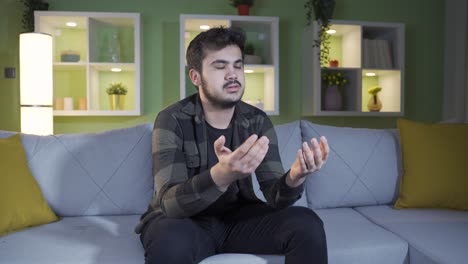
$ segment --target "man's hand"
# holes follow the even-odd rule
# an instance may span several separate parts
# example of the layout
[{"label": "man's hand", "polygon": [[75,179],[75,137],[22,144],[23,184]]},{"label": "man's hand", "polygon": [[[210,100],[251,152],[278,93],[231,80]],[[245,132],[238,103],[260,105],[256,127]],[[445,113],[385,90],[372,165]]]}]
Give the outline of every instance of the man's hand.
[{"label": "man's hand", "polygon": [[297,157],[292,166],[290,172],[286,178],[286,182],[288,186],[292,187],[296,187],[303,183],[307,174],[317,171],[324,165],[327,159],[330,149],[326,138],[323,135],[320,139],[320,143],[314,138],[311,139],[311,147],[305,142],[303,143],[302,148],[297,151]]},{"label": "man's hand", "polygon": [[223,135],[214,142],[214,149],[218,159],[218,163],[211,168],[210,172],[212,176],[213,180],[221,191],[226,191],[229,185],[238,179],[246,177],[256,170],[256,169],[263,160],[268,151],[269,141],[267,137],[263,136],[258,139],[257,135],[252,135],[240,146],[234,151],[232,151],[228,148],[224,146],[225,142],[225,138]]}]

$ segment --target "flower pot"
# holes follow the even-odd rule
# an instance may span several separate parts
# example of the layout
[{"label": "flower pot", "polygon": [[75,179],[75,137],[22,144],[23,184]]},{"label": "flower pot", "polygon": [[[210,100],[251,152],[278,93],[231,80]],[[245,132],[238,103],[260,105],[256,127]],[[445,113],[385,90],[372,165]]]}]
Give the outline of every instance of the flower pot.
[{"label": "flower pot", "polygon": [[330,60],[329,62],[329,66],[332,67],[338,67],[339,65],[339,61],[337,60]]},{"label": "flower pot", "polygon": [[250,6],[245,4],[241,4],[237,6],[238,11],[238,15],[243,16],[248,16],[249,14],[249,12]]},{"label": "flower pot", "polygon": [[111,110],[124,110],[125,106],[125,95],[119,95],[111,94],[113,95],[109,95],[109,102]]},{"label": "flower pot", "polygon": [[382,108],[382,103],[378,95],[372,95],[369,99],[367,106],[369,111],[372,112],[379,112]]},{"label": "flower pot", "polygon": [[331,111],[338,111],[342,110],[343,106],[343,102],[342,95],[337,86],[327,86],[326,89],[324,97],[324,109],[322,110]]}]

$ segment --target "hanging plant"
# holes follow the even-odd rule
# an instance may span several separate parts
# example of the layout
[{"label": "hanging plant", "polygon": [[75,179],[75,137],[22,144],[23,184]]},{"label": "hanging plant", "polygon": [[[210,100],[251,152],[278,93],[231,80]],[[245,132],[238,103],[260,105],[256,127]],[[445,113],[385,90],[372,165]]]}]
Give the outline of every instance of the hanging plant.
[{"label": "hanging plant", "polygon": [[312,21],[312,12],[313,12],[320,29],[319,31],[318,38],[314,40],[313,47],[320,47],[320,61],[321,65],[328,65],[330,59],[329,55],[330,49],[330,35],[326,33],[330,28],[329,20],[332,19],[335,6],[335,0],[308,0],[305,4],[307,24],[308,26]]},{"label": "hanging plant", "polygon": [[49,6],[50,5],[46,2],[41,1],[43,0],[20,0],[24,5],[24,9],[22,21],[24,31],[27,32],[34,32],[34,11],[39,10],[39,11],[48,10]]}]

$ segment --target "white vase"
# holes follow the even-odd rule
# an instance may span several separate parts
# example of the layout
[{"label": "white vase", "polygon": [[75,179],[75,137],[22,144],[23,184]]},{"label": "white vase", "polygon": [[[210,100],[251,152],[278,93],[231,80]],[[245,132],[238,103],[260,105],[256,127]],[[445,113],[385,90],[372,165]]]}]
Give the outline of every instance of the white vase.
[{"label": "white vase", "polygon": [[65,97],[64,100],[64,110],[72,110],[74,109],[74,105],[73,98],[71,97]]}]

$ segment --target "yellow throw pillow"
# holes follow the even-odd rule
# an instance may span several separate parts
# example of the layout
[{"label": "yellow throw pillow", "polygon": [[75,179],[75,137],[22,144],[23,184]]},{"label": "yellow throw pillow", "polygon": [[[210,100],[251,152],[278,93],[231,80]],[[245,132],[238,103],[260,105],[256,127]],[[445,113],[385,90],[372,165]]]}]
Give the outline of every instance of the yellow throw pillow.
[{"label": "yellow throw pillow", "polygon": [[57,221],[58,219],[54,212],[50,209],[47,202],[44,198],[41,189],[29,169],[25,152],[22,144],[20,135],[17,134],[8,138],[0,139],[0,236],[25,228]]},{"label": "yellow throw pillow", "polygon": [[397,124],[400,134],[404,172],[400,186],[400,195],[395,205],[396,208],[440,208],[464,210],[468,210],[468,124],[433,124],[421,123],[399,118]]}]

